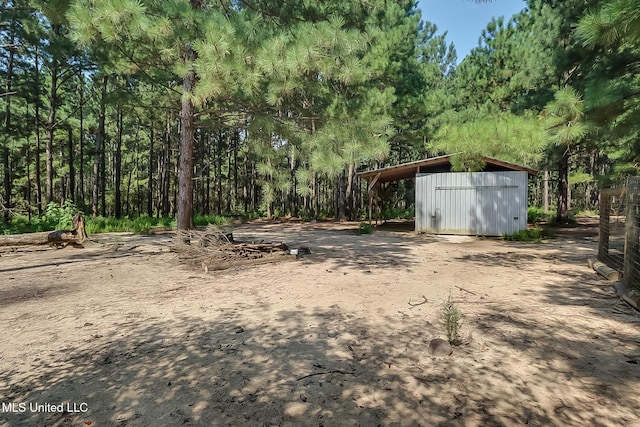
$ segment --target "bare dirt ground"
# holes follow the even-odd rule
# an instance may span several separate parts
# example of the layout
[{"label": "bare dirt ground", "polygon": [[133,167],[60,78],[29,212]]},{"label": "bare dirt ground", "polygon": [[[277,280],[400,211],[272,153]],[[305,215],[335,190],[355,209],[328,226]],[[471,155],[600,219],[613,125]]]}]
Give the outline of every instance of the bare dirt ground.
[{"label": "bare dirt ground", "polygon": [[[371,235],[356,235],[357,224],[256,223],[235,228],[235,237],[309,246],[313,254],[294,261],[216,272],[195,271],[178,262],[169,248],[171,234],[145,236],[121,234],[99,235],[99,242],[86,249],[26,247],[0,253],[0,426],[271,426],[415,426],[640,426],[640,316],[616,297],[609,283],[587,268],[587,257],[595,258],[597,231],[592,220],[589,225],[564,230],[549,242],[538,244],[449,236],[422,236],[397,228],[383,228]],[[434,358],[426,351],[430,338],[445,337],[439,318],[442,302],[451,294],[464,316],[462,343],[450,357]],[[62,405],[67,412],[31,412],[29,405]]]}]

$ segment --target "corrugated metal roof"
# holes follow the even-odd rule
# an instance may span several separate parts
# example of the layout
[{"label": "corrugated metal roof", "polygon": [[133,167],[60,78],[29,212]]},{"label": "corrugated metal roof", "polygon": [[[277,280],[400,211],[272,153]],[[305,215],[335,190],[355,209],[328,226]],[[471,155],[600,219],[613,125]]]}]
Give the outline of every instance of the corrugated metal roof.
[{"label": "corrugated metal roof", "polygon": [[[435,168],[444,165],[450,165],[452,156],[460,153],[455,153],[416,161],[358,173],[358,176],[368,181],[384,182],[395,181],[415,177],[415,174],[429,172],[424,169]],[[512,171],[521,171],[526,172],[530,175],[537,175],[537,170],[524,166],[494,158],[487,156],[483,156],[483,160],[486,164]]]}]

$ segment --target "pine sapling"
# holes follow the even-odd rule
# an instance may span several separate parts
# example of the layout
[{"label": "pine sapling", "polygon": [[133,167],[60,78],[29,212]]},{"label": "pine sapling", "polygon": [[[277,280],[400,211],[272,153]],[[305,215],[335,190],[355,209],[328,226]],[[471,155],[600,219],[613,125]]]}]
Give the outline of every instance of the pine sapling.
[{"label": "pine sapling", "polygon": [[459,333],[462,322],[462,315],[452,299],[450,294],[448,298],[443,304],[441,311],[441,319],[444,325],[449,343],[452,345],[456,345],[460,343]]}]

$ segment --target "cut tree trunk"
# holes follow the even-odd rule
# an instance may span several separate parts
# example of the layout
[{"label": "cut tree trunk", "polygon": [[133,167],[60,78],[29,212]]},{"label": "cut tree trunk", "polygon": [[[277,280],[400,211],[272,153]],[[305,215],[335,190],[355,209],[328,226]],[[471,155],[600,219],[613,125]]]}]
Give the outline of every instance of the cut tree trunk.
[{"label": "cut tree trunk", "polygon": [[8,235],[0,236],[0,247],[5,246],[38,245],[53,244],[62,247],[71,244],[75,246],[82,247],[82,243],[87,240],[84,217],[80,214],[75,214],[73,220],[73,230],[58,230],[50,232],[30,233],[15,235]]}]

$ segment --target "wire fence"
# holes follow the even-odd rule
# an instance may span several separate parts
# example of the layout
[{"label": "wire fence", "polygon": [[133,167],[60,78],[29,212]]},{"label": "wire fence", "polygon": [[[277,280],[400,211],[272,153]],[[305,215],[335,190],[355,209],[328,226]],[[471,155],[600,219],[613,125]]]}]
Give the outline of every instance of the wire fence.
[{"label": "wire fence", "polygon": [[640,289],[640,177],[628,177],[623,187],[603,189],[600,194],[600,212],[598,260],[621,273],[624,281],[627,285]]}]

